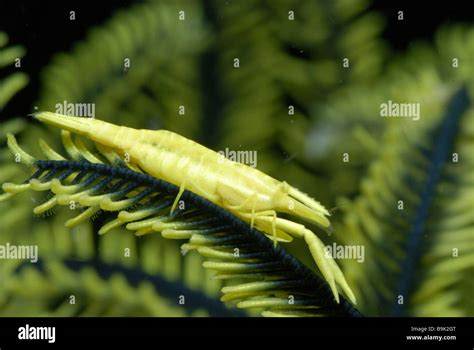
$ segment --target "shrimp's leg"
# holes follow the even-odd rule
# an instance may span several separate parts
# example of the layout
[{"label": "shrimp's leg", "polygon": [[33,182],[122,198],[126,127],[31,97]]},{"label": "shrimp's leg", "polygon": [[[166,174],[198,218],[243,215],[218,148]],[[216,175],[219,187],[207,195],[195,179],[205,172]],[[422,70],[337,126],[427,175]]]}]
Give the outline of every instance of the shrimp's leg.
[{"label": "shrimp's leg", "polygon": [[[177,204],[178,204],[181,197],[185,190],[186,180],[188,179],[184,179],[180,186],[179,191],[175,199],[171,208],[170,214],[172,214],[176,208]],[[200,161],[200,165],[201,165],[203,161],[203,157],[201,157]]]},{"label": "shrimp's leg", "polygon": [[[327,256],[323,242],[311,231],[303,225],[281,218],[276,218],[276,227],[287,233],[299,238],[303,238],[308,246],[312,256],[315,262],[319,268],[322,274],[327,281],[332,291],[337,302],[339,302],[339,296],[336,286],[336,282],[351,301],[356,305],[356,299],[353,293],[338,266],[331,256]],[[266,224],[273,223],[275,219],[271,218],[267,215],[257,216],[257,220]]]},{"label": "shrimp's leg", "polygon": [[237,211],[241,211],[246,206],[248,202],[253,201],[252,203],[251,220],[251,228],[255,227],[254,226],[254,222],[256,206],[258,198],[258,195],[255,191],[251,196],[247,197],[241,204],[232,206],[231,204],[227,207],[231,210]]},{"label": "shrimp's leg", "polygon": [[[215,193],[211,193],[202,189],[202,186],[197,185],[193,180],[192,176],[188,176],[188,178],[184,180],[180,186],[180,188],[178,193],[175,199],[171,209],[171,213],[173,213],[176,208],[176,207],[179,202],[180,198],[186,189],[186,185],[187,183],[191,185],[191,187],[195,193],[215,203],[219,200],[219,198]],[[201,167],[203,163],[206,156],[207,155],[203,155],[200,159],[199,168]]]},{"label": "shrimp's leg", "polygon": [[277,243],[276,222],[277,214],[275,210],[269,210],[258,212],[256,212],[256,206],[258,199],[258,195],[255,191],[251,196],[247,197],[241,204],[232,206],[230,205],[227,207],[231,210],[239,211],[241,215],[248,218],[249,213],[242,213],[242,209],[243,209],[247,206],[248,202],[252,201],[252,209],[250,215],[250,223],[252,229],[255,223],[255,218],[263,216],[273,216],[272,227],[272,235],[274,238],[274,247]]},{"label": "shrimp's leg", "polygon": [[[277,242],[277,230],[276,232],[277,224],[277,212],[274,210],[268,210],[259,212],[255,212],[255,206],[253,206],[252,211],[250,215],[251,219],[251,227],[253,228],[254,223],[255,219],[259,220],[259,218],[264,217],[268,217],[266,218],[272,217],[271,221],[272,229],[272,234],[274,242],[274,246],[276,246]],[[244,214],[243,217],[248,217],[249,214]]]},{"label": "shrimp's leg", "polygon": [[277,214],[275,210],[269,210],[267,211],[259,212],[255,214],[256,213],[252,213],[252,221],[254,217],[254,216],[258,218],[258,217],[267,216],[271,216],[272,218],[271,224],[272,226],[272,234],[274,243],[274,247],[276,247],[277,243],[276,223],[277,218]]},{"label": "shrimp's leg", "polygon": [[227,205],[228,208],[232,210],[239,211],[241,211],[247,205],[249,201],[253,199],[255,204],[253,205],[255,206],[258,196],[256,192],[254,192],[254,193],[245,199],[244,201],[237,205]]},{"label": "shrimp's leg", "polygon": [[191,184],[193,189],[195,189],[199,194],[201,196],[208,199],[209,200],[214,202],[218,200],[218,197],[214,194],[209,193],[201,189],[201,187],[196,185],[193,181],[187,179],[183,181],[179,187],[179,191],[171,207],[171,214],[173,214],[173,212],[176,208],[183,193],[186,189],[186,184]]},{"label": "shrimp's leg", "polygon": [[171,208],[170,214],[172,214],[174,211],[185,189],[186,179],[181,185],[178,193],[175,199]]},{"label": "shrimp's leg", "polygon": [[[258,196],[255,192],[253,196],[254,200],[252,204],[252,211],[251,226],[251,230],[254,226],[255,212],[257,200],[258,198]],[[274,237],[276,237],[276,232],[274,229]],[[275,243],[276,245],[276,240]]]},{"label": "shrimp's leg", "polygon": [[171,213],[172,214],[176,208],[176,207],[179,202],[180,198],[186,189],[186,184],[191,184],[193,189],[197,190],[192,192],[196,192],[201,196],[211,201],[212,202],[217,202],[219,198],[219,197],[214,194],[205,191],[199,186],[198,186],[192,181],[188,179],[188,180],[183,181],[183,182],[180,187],[179,191],[173,203],[170,214]]}]

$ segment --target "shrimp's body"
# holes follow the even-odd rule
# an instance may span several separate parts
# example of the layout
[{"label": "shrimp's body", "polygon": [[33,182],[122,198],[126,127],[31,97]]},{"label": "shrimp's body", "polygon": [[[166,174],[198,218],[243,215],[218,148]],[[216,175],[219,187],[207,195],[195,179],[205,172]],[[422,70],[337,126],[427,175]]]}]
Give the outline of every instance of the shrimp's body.
[{"label": "shrimp's body", "polygon": [[216,204],[259,229],[269,236],[282,241],[291,241],[293,236],[305,239],[316,262],[338,301],[337,283],[355,304],[355,298],[335,262],[325,255],[323,243],[315,235],[303,225],[278,217],[277,213],[287,213],[314,223],[327,230],[331,229],[327,210],[319,203],[285,182],[281,182],[252,167],[225,159],[222,155],[180,135],[164,130],[140,130],[112,124],[95,119],[78,117],[65,116],[48,112],[33,115],[41,121],[83,136],[103,146],[111,148],[123,157],[128,156],[131,163],[137,165],[148,174],[179,186],[180,190],[175,205],[184,189],[188,190]]}]

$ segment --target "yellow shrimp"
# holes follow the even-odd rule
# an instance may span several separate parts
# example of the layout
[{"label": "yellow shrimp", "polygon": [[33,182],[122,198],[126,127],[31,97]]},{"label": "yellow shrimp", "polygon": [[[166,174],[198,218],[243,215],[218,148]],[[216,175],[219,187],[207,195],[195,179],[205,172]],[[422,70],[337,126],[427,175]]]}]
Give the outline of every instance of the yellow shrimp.
[{"label": "yellow shrimp", "polygon": [[317,265],[333,291],[336,300],[340,301],[336,284],[342,289],[352,302],[356,303],[355,298],[342,273],[332,257],[326,256],[323,243],[314,233],[301,224],[278,217],[278,213],[287,213],[311,222],[327,230],[332,230],[328,217],[329,213],[321,204],[285,182],[281,182],[252,167],[225,159],[219,154],[193,141],[167,130],[140,130],[116,125],[95,119],[68,116],[47,112],[33,114],[36,119],[86,137],[94,142],[112,149],[123,156],[127,156],[132,164],[137,165],[148,174],[179,186],[180,191],[171,210],[173,210],[184,190],[188,190],[216,204],[277,240],[284,241],[291,241],[293,237],[304,238]]}]

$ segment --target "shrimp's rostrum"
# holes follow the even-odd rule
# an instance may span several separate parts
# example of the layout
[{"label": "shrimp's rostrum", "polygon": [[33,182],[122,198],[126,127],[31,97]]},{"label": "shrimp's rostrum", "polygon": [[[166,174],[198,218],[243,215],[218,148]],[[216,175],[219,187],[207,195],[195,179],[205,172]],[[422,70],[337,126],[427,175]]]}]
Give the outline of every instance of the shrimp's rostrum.
[{"label": "shrimp's rostrum", "polygon": [[354,304],[355,298],[337,265],[325,252],[323,243],[314,233],[301,224],[279,217],[277,213],[286,213],[313,223],[326,230],[332,230],[328,217],[329,213],[320,203],[285,182],[281,182],[252,167],[225,159],[219,154],[193,141],[167,130],[140,130],[112,124],[97,119],[67,116],[48,112],[42,112],[34,115],[38,120],[83,136],[96,143],[111,148],[121,156],[128,155],[132,163],[151,175],[177,185],[180,189],[173,210],[182,192],[188,190],[216,204],[257,228],[277,241],[291,241],[293,237],[303,238],[308,245],[311,253],[319,269],[331,288],[337,301],[339,301],[338,286]]}]

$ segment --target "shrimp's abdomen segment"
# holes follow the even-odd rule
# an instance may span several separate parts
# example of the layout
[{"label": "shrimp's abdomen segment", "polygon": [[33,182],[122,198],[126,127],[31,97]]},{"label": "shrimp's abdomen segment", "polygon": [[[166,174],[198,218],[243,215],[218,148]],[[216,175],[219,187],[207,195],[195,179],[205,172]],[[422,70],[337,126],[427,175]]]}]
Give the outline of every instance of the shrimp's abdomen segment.
[{"label": "shrimp's abdomen segment", "polygon": [[199,160],[203,157],[209,160],[217,160],[218,153],[196,142],[173,132],[166,130],[139,130],[143,133],[143,137],[146,139],[146,142],[162,149],[191,158]]},{"label": "shrimp's abdomen segment", "polygon": [[184,184],[186,189],[215,203],[219,204],[216,196],[217,180],[214,172],[208,171],[205,162],[198,162],[186,155],[177,154],[168,150],[144,144],[137,144],[130,149],[131,159],[135,159],[138,165],[145,171],[154,177],[162,179],[179,187]]}]

